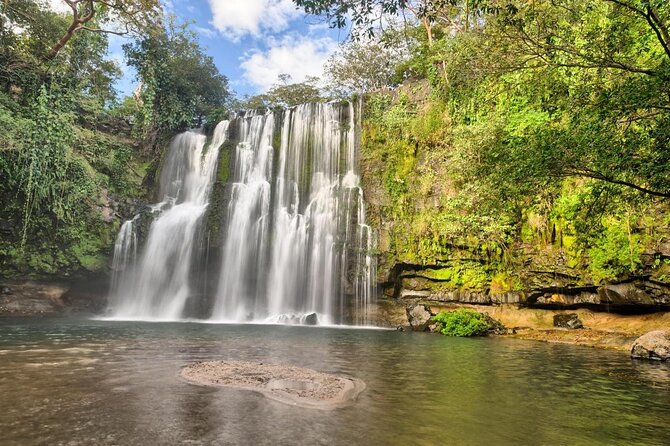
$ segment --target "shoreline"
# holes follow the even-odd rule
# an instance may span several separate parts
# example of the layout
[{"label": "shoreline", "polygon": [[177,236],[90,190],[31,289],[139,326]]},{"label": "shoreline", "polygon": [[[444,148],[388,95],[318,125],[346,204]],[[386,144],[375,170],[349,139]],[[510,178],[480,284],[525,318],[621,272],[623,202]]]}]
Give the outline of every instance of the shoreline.
[{"label": "shoreline", "polygon": [[[513,330],[510,334],[491,335],[515,339],[531,340],[541,342],[558,343],[630,352],[634,341],[639,337],[652,331],[670,329],[670,312],[662,312],[638,314],[620,314],[581,308],[577,309],[542,309],[522,307],[514,304],[484,305],[457,303],[442,303],[421,300],[401,302],[379,300],[376,311],[377,320],[386,325],[405,328],[409,327],[406,311],[406,304],[424,304],[435,314],[441,311],[451,311],[461,308],[468,308],[487,315],[503,324],[506,328]],[[560,328],[553,326],[554,315],[575,313],[583,323],[584,328],[574,329]]]},{"label": "shoreline", "polygon": [[[482,305],[462,303],[448,303],[414,299],[395,300],[391,299],[379,299],[369,313],[375,325],[370,327],[336,326],[328,328],[355,329],[392,329],[409,326],[406,310],[408,304],[424,304],[434,313],[462,308],[469,308],[487,315],[500,322],[514,333],[497,335],[510,338],[584,346],[630,352],[634,340],[648,332],[670,328],[670,312],[662,312],[635,314],[622,314],[583,308],[577,309],[557,309],[523,307],[516,304]],[[99,312],[104,306],[103,294],[80,289],[63,282],[26,280],[28,281],[0,281],[0,317],[19,318],[67,317],[77,314],[99,319]],[[567,329],[554,327],[553,318],[556,314],[576,313],[585,327],[578,329]],[[186,320],[181,322],[203,322],[199,320]]]}]

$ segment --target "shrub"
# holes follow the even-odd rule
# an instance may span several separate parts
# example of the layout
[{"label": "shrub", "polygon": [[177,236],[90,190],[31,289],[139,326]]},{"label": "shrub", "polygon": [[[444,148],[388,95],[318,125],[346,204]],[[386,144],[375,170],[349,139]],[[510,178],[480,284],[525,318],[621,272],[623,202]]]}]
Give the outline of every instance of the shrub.
[{"label": "shrub", "polygon": [[463,337],[480,336],[486,336],[490,327],[484,315],[473,310],[467,309],[459,309],[454,311],[448,312],[443,311],[433,317],[433,321],[437,322],[441,327],[440,331],[443,335]]}]

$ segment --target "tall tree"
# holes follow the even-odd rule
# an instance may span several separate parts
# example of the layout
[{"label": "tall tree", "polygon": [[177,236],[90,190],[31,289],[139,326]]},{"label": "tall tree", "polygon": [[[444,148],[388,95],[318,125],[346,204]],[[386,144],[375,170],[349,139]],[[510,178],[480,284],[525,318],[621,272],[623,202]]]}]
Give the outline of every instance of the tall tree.
[{"label": "tall tree", "polygon": [[[159,22],[161,14],[160,0],[61,0],[70,8],[69,25],[63,35],[52,46],[48,54],[49,59],[54,58],[76,33],[83,31],[109,34],[124,35],[134,32],[141,33],[147,28]],[[120,25],[120,29],[114,26],[114,21]]]},{"label": "tall tree", "polygon": [[188,29],[186,24],[177,24],[173,17],[165,26],[154,28],[139,41],[123,46],[130,66],[136,68],[141,86],[138,96],[142,104],[144,129],[150,137],[149,144],[153,145],[158,133],[179,130],[201,123],[204,116],[215,108],[225,106],[230,98],[228,79],[218,71],[211,57],[205,54],[197,41],[194,33]]}]

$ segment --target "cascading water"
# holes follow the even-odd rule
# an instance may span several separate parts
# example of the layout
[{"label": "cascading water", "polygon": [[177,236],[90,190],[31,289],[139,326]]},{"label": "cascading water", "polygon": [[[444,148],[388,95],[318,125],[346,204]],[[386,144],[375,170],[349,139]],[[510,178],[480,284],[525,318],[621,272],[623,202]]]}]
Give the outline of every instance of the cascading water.
[{"label": "cascading water", "polygon": [[[365,325],[375,289],[375,260],[371,253],[374,243],[373,231],[365,224],[365,207],[357,169],[356,116],[353,104],[306,104],[278,113],[248,112],[235,119],[232,132],[237,144],[231,159],[230,181],[225,188],[225,223],[217,290],[205,300],[196,299],[202,310],[211,310],[210,321],[247,321]],[[170,145],[160,178],[160,191],[163,201],[151,207],[152,222],[142,250],[137,247],[142,215],[124,223],[115,244],[109,316],[121,319],[177,320],[185,317],[188,298],[195,298],[193,278],[199,266],[192,261],[200,251],[195,248],[202,219],[207,207],[220,148],[227,138],[228,123],[224,121],[217,126],[208,150],[204,134],[192,131],[178,135]]]},{"label": "cascading water", "polygon": [[217,164],[219,149],[227,137],[228,121],[217,124],[211,143],[206,148],[206,136],[198,131],[187,131],[177,136],[170,145],[160,178],[160,195],[163,201],[151,207],[154,219],[149,230],[147,240],[141,255],[137,258],[137,243],[133,221],[125,222],[116,241],[113,269],[112,288],[110,295],[110,316],[123,319],[143,319],[174,320],[182,318],[186,302],[190,295],[189,278],[197,229],[206,210],[214,172]]},{"label": "cascading water", "polygon": [[[355,114],[353,105],[327,104],[306,104],[287,111],[282,115],[250,113],[237,119],[239,142],[235,151],[219,286],[211,319],[223,321],[257,321],[302,322],[308,314],[316,313],[320,323],[342,323],[347,320],[359,324],[366,324],[368,305],[374,296],[374,258],[370,252],[374,243],[372,231],[365,223],[365,209],[356,166]],[[276,122],[281,124],[279,147],[272,146]]]}]

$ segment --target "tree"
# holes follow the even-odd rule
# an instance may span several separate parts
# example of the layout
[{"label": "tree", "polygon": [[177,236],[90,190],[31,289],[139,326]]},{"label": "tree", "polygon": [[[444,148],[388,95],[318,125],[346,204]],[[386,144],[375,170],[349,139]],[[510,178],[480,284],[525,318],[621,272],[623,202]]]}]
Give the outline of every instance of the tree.
[{"label": "tree", "polygon": [[474,112],[458,111],[469,129],[476,129],[498,137],[488,139],[490,143],[479,146],[468,158],[477,175],[490,177],[497,184],[542,186],[552,177],[583,177],[651,196],[670,198],[670,98],[667,93],[670,77],[670,59],[665,49],[664,27],[670,17],[670,8],[666,3],[645,1],[627,2],[604,0],[565,0],[559,5],[549,0],[539,0],[529,4],[515,2],[507,9],[488,16],[485,28],[459,36],[445,46],[449,84],[448,97],[470,97]]},{"label": "tree", "polygon": [[396,84],[396,67],[408,58],[408,46],[404,39],[397,38],[398,34],[394,33],[395,37],[391,38],[390,33],[385,33],[383,41],[350,41],[342,45],[338,51],[330,57],[325,67],[325,71],[329,77],[329,81],[334,89],[342,91],[343,95],[348,95],[352,92],[368,92]]},{"label": "tree", "polygon": [[136,69],[141,86],[139,96],[142,107],[142,116],[141,123],[149,139],[149,144],[153,146],[160,131],[168,133],[201,124],[205,115],[216,108],[225,106],[230,98],[228,79],[218,71],[211,57],[205,54],[199,45],[193,32],[189,31],[186,24],[179,25],[172,18],[165,27],[153,28],[142,40],[123,46],[128,60],[128,64]]},{"label": "tree", "polygon": [[241,104],[243,108],[250,109],[273,108],[286,108],[305,103],[320,102],[327,100],[319,87],[320,79],[317,77],[308,76],[305,81],[298,83],[291,83],[291,76],[287,74],[280,74],[277,81],[266,93],[246,98]]},{"label": "tree", "polygon": [[[159,22],[161,12],[159,0],[61,0],[71,9],[70,24],[65,32],[51,48],[48,54],[48,59],[53,59],[75,34],[81,31],[122,35],[128,34],[132,32],[141,32]],[[119,22],[123,29],[119,30],[112,26],[113,21]],[[106,22],[110,26],[104,27],[100,26]]]},{"label": "tree", "polygon": [[344,28],[351,25],[352,36],[356,39],[362,33],[371,37],[375,35],[378,29],[383,29],[384,22],[399,16],[406,17],[408,14],[414,16],[425,30],[429,46],[433,44],[433,25],[437,22],[448,25],[454,30],[463,31],[480,25],[483,12],[495,9],[497,2],[489,0],[293,0],[298,6],[304,8],[307,13],[324,17],[330,22],[331,27]]}]

